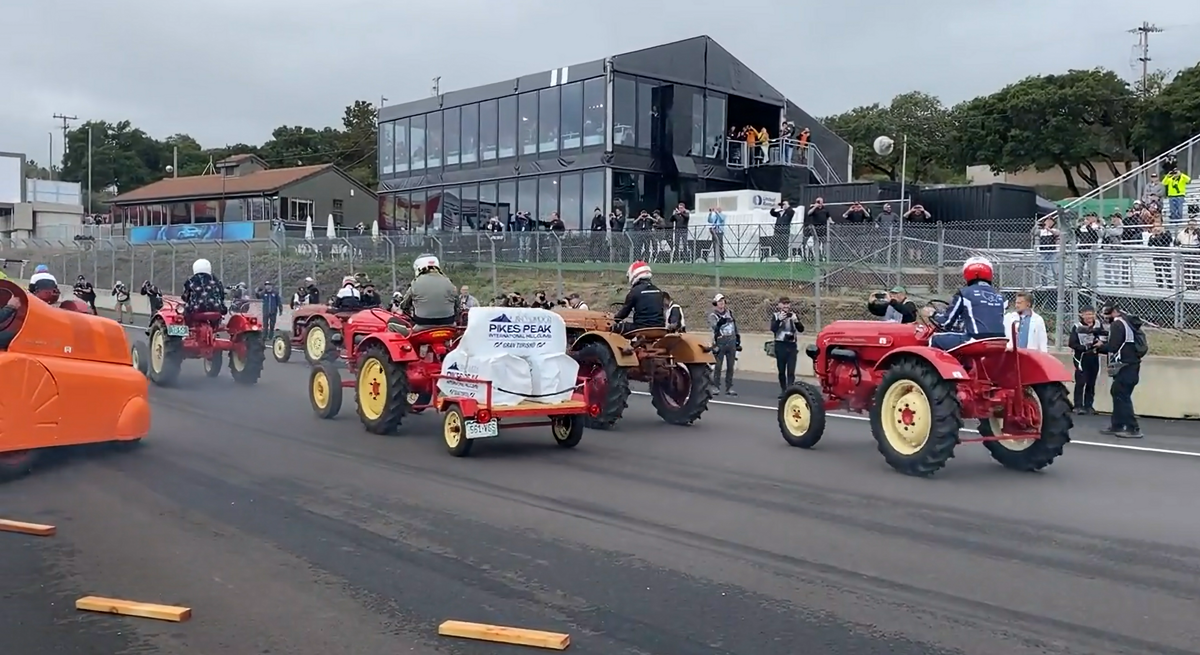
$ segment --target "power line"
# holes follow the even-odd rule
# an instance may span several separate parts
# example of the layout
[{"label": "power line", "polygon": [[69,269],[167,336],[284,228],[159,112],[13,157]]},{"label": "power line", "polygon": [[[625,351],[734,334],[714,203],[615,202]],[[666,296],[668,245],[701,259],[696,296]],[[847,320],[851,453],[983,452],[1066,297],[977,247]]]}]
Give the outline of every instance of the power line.
[{"label": "power line", "polygon": [[1140,51],[1140,56],[1136,58],[1141,64],[1141,92],[1146,95],[1149,91],[1148,87],[1149,75],[1149,64],[1151,60],[1149,47],[1150,45],[1150,35],[1156,33],[1162,33],[1164,30],[1156,25],[1144,21],[1141,25],[1127,31],[1138,36],[1138,48]]}]

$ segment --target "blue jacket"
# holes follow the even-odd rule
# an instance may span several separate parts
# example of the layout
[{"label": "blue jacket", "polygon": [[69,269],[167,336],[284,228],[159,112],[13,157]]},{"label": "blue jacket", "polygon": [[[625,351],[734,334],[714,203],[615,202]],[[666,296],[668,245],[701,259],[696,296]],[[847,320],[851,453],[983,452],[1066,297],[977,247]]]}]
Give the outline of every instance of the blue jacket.
[{"label": "blue jacket", "polygon": [[933,317],[933,321],[940,327],[944,329],[953,327],[957,323],[961,323],[961,332],[970,339],[1006,336],[1004,328],[1005,301],[999,292],[987,282],[977,281],[962,288],[954,296],[947,310]]},{"label": "blue jacket", "polygon": [[265,318],[282,314],[282,299],[279,293],[273,290],[262,290],[257,294],[262,303],[262,316]]}]

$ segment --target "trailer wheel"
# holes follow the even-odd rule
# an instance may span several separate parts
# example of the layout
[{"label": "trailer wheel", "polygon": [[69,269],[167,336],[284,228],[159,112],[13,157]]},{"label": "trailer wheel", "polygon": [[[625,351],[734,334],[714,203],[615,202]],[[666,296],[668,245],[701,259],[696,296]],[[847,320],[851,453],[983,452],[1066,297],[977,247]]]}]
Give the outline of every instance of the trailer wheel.
[{"label": "trailer wheel", "polygon": [[457,457],[466,457],[470,452],[474,442],[466,437],[466,420],[459,407],[456,403],[446,411],[443,418],[443,435],[445,444],[450,455]]},{"label": "trailer wheel", "polygon": [[585,425],[585,415],[571,415],[552,417],[552,431],[556,444],[563,448],[573,448],[579,444],[582,438]]}]

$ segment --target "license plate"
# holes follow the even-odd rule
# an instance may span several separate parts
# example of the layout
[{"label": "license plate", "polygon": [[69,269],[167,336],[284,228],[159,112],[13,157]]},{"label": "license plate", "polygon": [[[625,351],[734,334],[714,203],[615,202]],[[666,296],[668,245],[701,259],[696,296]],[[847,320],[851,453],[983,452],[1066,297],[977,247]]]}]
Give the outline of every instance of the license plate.
[{"label": "license plate", "polygon": [[185,325],[168,325],[166,328],[166,334],[169,336],[187,337],[189,333],[189,328]]},{"label": "license plate", "polygon": [[481,423],[471,420],[466,421],[466,435],[467,439],[473,439],[493,437],[498,436],[498,419],[493,419],[485,423]]}]

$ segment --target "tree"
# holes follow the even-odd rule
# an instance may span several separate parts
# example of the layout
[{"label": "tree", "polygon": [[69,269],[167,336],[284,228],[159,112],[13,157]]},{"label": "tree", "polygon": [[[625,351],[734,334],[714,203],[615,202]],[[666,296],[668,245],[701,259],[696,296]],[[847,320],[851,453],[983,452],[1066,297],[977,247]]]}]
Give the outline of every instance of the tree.
[{"label": "tree", "polygon": [[[901,140],[907,138],[907,181],[939,181],[945,174],[942,168],[952,163],[949,153],[953,138],[954,125],[950,113],[937,97],[918,91],[897,95],[887,107],[876,104],[860,107],[822,121],[828,127],[851,143],[860,173],[880,174],[895,182],[900,178],[902,163]],[[890,136],[898,142],[894,151],[885,157],[874,152],[873,143],[878,136]]]},{"label": "tree", "polygon": [[1114,176],[1122,174],[1116,165],[1138,160],[1138,146],[1135,133],[1140,105],[1132,87],[1111,70],[1071,70],[1065,74],[1029,77],[989,95],[965,102],[953,109],[957,137],[954,149],[963,164],[987,164],[996,172],[1014,172],[1031,167],[1041,172],[1056,167],[1061,170],[1072,193],[1080,195],[1079,179],[1092,189],[1098,187],[1096,163],[1104,163]]},{"label": "tree", "polygon": [[1168,83],[1162,85],[1161,90],[1146,100],[1145,109],[1134,131],[1137,141],[1145,146],[1149,152],[1157,153],[1164,152],[1200,133],[1200,64],[1181,71]]}]

